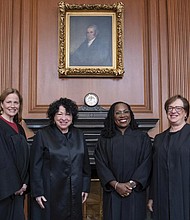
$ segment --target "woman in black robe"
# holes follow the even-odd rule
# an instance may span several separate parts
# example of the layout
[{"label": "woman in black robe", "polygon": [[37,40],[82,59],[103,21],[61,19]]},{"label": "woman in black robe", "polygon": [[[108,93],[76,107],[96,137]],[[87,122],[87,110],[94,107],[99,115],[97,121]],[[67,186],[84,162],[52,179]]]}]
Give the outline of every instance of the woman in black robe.
[{"label": "woman in black robe", "polygon": [[152,158],[152,146],[150,138],[147,134],[138,130],[131,107],[127,103],[121,102],[116,102],[111,106],[106,119],[104,128],[101,133],[97,148],[95,150],[95,158],[98,175],[103,188],[103,220],[145,220],[146,216],[146,189],[149,183],[149,178],[151,170]]},{"label": "woman in black robe", "polygon": [[169,128],[155,137],[153,148],[154,151],[153,156],[153,174],[151,184],[150,195],[150,199],[148,205],[149,209],[153,212],[153,220],[190,220],[190,125],[186,123],[189,115],[189,104],[188,100],[180,95],[176,95],[168,99],[165,103],[165,109],[169,123],[170,124]]},{"label": "woman in black robe", "polygon": [[73,123],[77,117],[78,109],[77,105],[71,100],[66,98],[61,98],[50,104],[47,114],[50,120],[50,125],[39,130],[34,138],[34,139],[31,149],[31,193],[33,197],[31,207],[31,220],[82,220],[82,204],[86,201],[90,188],[91,171],[87,149],[82,131],[74,127]]},{"label": "woman in black robe", "polygon": [[0,159],[0,219],[5,220],[25,220],[24,211],[24,196],[27,188],[28,182],[29,148],[27,143],[25,134],[24,130],[20,124],[18,123],[21,118],[22,106],[22,98],[20,94],[17,90],[12,88],[8,88],[1,93],[0,100]]}]

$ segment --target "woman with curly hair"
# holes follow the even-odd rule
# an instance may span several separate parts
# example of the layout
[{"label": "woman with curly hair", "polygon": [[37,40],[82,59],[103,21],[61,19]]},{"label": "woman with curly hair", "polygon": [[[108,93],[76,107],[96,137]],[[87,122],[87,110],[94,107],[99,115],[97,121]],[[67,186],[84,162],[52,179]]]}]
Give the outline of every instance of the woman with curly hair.
[{"label": "woman with curly hair", "polygon": [[110,108],[106,119],[105,120],[104,127],[101,133],[95,153],[95,158],[97,171],[103,190],[103,220],[146,220],[146,189],[148,185],[151,170],[152,156],[152,146],[150,138],[146,133],[139,131],[131,108],[127,103],[121,102],[115,102]]},{"label": "woman with curly hair", "polygon": [[90,188],[90,183],[91,173],[88,153],[83,134],[80,130],[74,127],[73,124],[77,117],[78,109],[76,103],[69,99],[65,98],[61,98],[51,103],[47,112],[51,124],[39,130],[34,138],[34,139],[31,149],[31,193],[33,197],[31,207],[31,220],[76,220],[82,220],[82,204],[86,201]]}]

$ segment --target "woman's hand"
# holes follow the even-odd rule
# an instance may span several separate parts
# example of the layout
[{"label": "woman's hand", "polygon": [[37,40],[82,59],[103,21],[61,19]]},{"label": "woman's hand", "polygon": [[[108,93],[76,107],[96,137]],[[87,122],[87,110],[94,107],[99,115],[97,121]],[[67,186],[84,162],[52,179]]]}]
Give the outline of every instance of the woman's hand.
[{"label": "woman's hand", "polygon": [[47,201],[45,197],[43,196],[39,196],[35,198],[37,199],[36,200],[39,205],[42,209],[45,209],[44,202],[46,202]]},{"label": "woman's hand", "polygon": [[22,188],[14,193],[16,194],[14,195],[23,195],[27,188],[27,185],[25,184],[23,184]]},{"label": "woman's hand", "polygon": [[119,195],[123,197],[129,196],[132,191],[132,188],[128,182],[126,183],[118,183],[116,188],[115,191],[116,189],[117,193],[121,194]]},{"label": "woman's hand", "polygon": [[82,193],[82,203],[83,203],[87,200],[88,194],[89,193],[83,192]]},{"label": "woman's hand", "polygon": [[149,211],[153,212],[153,200],[151,199],[149,199],[147,206],[149,210]]}]

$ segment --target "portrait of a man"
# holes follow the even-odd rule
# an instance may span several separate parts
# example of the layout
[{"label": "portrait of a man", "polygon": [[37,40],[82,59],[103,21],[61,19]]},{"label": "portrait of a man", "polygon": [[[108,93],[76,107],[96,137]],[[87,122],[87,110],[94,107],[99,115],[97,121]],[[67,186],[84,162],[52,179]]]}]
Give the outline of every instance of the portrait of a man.
[{"label": "portrait of a man", "polygon": [[112,66],[112,23],[111,16],[70,16],[70,51],[69,64],[72,68],[72,66],[101,66],[99,67],[105,66],[107,67]]},{"label": "portrait of a man", "polygon": [[124,71],[123,53],[124,15],[124,4],[121,2],[110,4],[69,4],[61,1],[59,4],[58,23],[58,38],[59,42],[58,53],[58,72],[60,78],[77,77],[117,77],[123,77]]}]

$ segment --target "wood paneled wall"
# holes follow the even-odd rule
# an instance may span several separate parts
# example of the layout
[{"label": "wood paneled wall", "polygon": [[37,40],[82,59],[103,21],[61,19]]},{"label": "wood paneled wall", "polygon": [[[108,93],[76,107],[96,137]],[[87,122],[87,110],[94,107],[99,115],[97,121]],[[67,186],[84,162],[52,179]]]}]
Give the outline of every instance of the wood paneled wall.
[{"label": "wood paneled wall", "polygon": [[[124,61],[125,73],[123,79],[105,78],[58,78],[58,0],[0,0],[0,91],[11,86],[19,89],[23,96],[24,100],[24,110],[23,114],[24,118],[42,118],[46,117],[46,111],[50,103],[62,96],[70,98],[76,101],[78,105],[83,105],[83,99],[86,93],[90,92],[95,92],[100,98],[100,104],[107,109],[115,101],[122,100],[127,102],[132,105],[136,118],[159,118],[160,120],[156,128],[150,132],[152,136],[166,128],[168,126],[163,106],[166,99],[170,96],[179,93],[183,95],[190,100],[190,92],[189,88],[190,80],[190,66],[189,62],[190,56],[190,47],[189,43],[190,37],[190,4],[189,0],[124,0]],[[95,4],[100,3],[111,4],[116,1],[110,0],[93,0],[89,1],[85,0],[66,1],[71,4]]]}]

